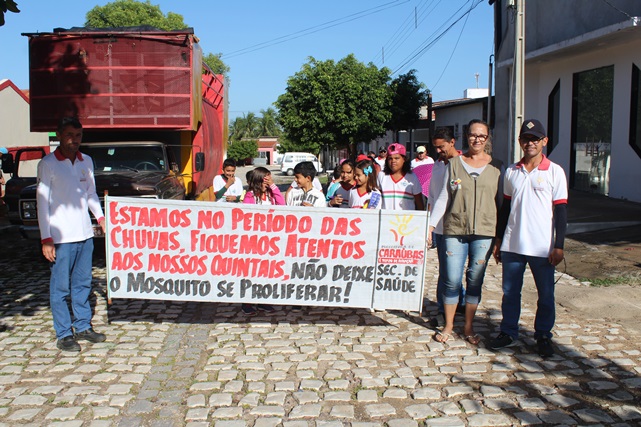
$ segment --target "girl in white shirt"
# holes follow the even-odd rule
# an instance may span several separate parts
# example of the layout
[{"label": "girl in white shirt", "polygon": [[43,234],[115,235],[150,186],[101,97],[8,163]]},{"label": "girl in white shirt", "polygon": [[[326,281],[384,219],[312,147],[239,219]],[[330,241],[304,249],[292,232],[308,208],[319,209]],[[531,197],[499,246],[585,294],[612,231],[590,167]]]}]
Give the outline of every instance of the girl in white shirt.
[{"label": "girl in white shirt", "polygon": [[377,174],[372,161],[368,160],[364,160],[357,163],[354,170],[354,174],[355,186],[349,191],[349,208],[381,209],[382,199],[377,183]]}]

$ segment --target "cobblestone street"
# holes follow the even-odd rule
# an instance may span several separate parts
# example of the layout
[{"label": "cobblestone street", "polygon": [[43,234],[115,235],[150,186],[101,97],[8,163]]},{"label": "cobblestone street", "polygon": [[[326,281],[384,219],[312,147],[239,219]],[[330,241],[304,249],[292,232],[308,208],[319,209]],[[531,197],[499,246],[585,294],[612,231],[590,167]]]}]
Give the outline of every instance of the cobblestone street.
[{"label": "cobblestone street", "polygon": [[[545,361],[537,355],[532,335],[535,301],[525,301],[522,317],[524,336],[516,346],[496,353],[485,348],[488,339],[496,334],[500,320],[500,267],[490,262],[475,330],[485,338],[477,348],[459,337],[444,344],[436,343],[428,321],[435,309],[436,252],[430,250],[425,295],[427,311],[421,316],[398,312],[372,312],[368,310],[317,308],[291,314],[284,307],[271,314],[245,317],[238,305],[129,300],[106,301],[104,255],[94,255],[94,329],[107,334],[107,343],[93,344],[83,341],[81,353],[63,353],[56,348],[48,300],[48,268],[37,243],[23,240],[15,230],[3,230],[0,263],[1,312],[0,353],[0,425],[115,426],[211,426],[364,427],[562,425],[641,426],[641,337],[601,319],[583,319],[559,306],[554,332],[558,355]],[[563,275],[557,287],[584,286],[576,280]],[[526,286],[534,286],[530,276]]]}]

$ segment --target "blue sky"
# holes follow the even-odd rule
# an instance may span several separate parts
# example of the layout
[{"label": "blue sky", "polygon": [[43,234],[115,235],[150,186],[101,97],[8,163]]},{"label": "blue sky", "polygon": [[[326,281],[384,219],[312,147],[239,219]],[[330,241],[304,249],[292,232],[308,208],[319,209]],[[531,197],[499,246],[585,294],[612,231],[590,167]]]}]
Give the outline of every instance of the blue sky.
[{"label": "blue sky", "polygon": [[[224,62],[230,66],[229,104],[230,118],[269,108],[287,86],[287,79],[299,71],[310,56],[318,60],[340,60],[352,52],[360,62],[386,66],[398,75],[416,68],[418,79],[431,90],[435,101],[462,98],[465,89],[472,88],[478,87],[486,88],[488,84],[488,62],[493,50],[493,7],[485,0],[328,0],[320,1],[298,0],[247,0],[218,2],[151,0],[151,4],[160,6],[163,13],[172,12],[182,15],[185,23],[193,28],[205,53],[222,53]],[[21,33],[50,32],[57,27],[67,28],[84,24],[86,12],[96,5],[104,5],[109,1],[55,0],[16,0],[22,13],[5,15],[7,23],[0,28],[0,79],[9,79],[22,89],[28,88],[28,40]],[[469,14],[464,13],[477,4]]]}]

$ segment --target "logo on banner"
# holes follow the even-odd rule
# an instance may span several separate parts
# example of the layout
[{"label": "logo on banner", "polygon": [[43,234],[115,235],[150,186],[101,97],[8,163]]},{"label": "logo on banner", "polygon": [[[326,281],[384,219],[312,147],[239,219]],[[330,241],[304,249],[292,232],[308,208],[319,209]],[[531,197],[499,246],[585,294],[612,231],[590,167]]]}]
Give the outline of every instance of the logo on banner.
[{"label": "logo on banner", "polygon": [[392,227],[389,229],[393,235],[396,245],[382,246],[378,253],[378,262],[384,264],[418,264],[423,262],[425,252],[421,249],[416,249],[412,246],[404,246],[405,238],[418,231],[418,227],[411,227],[411,223],[414,217],[413,215],[397,215],[391,222]]},{"label": "logo on banner", "polygon": [[396,216],[396,220],[391,223],[393,227],[390,230],[393,234],[396,242],[402,247],[405,236],[409,236],[417,230],[417,228],[409,230],[409,225],[414,216],[410,215],[404,215],[402,216]]}]

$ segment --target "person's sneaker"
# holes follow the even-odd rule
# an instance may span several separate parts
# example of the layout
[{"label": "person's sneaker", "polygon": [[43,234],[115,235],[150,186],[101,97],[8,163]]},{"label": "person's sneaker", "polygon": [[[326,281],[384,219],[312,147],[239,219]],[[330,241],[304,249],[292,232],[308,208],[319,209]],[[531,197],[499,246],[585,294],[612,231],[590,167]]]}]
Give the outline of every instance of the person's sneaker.
[{"label": "person's sneaker", "polygon": [[507,334],[501,332],[495,339],[490,342],[489,348],[495,350],[510,347],[516,344],[515,340]]},{"label": "person's sneaker", "polygon": [[86,330],[81,332],[77,332],[75,335],[75,340],[85,340],[94,343],[98,343],[103,342],[107,339],[105,334],[95,332],[92,328]]},{"label": "person's sneaker", "polygon": [[258,304],[257,306],[258,310],[268,313],[272,313],[275,312],[275,308],[271,305],[267,304]]},{"label": "person's sneaker", "polygon": [[249,304],[243,304],[242,303],[241,308],[244,314],[249,315],[253,315],[257,313],[256,310],[253,305]]},{"label": "person's sneaker", "polygon": [[70,351],[77,352],[81,351],[81,347],[80,346],[74,338],[73,336],[67,336],[60,339],[58,340],[56,346],[60,349],[64,351]]},{"label": "person's sneaker", "polygon": [[538,354],[542,357],[550,357],[554,355],[554,349],[553,347],[550,339],[546,337],[542,337],[542,338],[537,339]]}]

